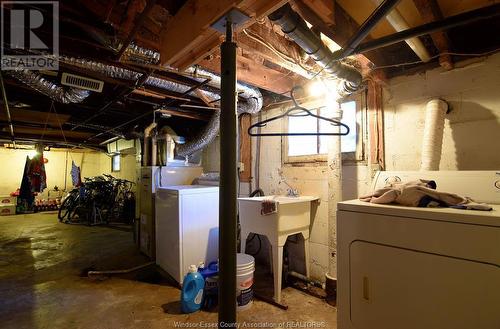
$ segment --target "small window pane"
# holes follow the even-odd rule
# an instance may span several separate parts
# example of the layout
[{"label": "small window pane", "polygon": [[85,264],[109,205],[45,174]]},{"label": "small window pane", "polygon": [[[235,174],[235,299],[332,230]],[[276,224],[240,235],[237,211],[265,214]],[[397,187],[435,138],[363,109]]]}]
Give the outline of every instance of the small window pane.
[{"label": "small window pane", "polygon": [[120,171],[120,167],[121,163],[120,161],[121,159],[120,154],[117,154],[112,156],[112,172],[116,172]]},{"label": "small window pane", "polygon": [[[312,155],[317,154],[317,136],[288,136],[288,155],[291,156],[308,155]],[[288,133],[316,133],[318,126],[317,119],[313,117],[309,116],[289,116],[288,119]],[[315,113],[314,111],[311,112]]]},{"label": "small window pane", "polygon": [[[356,138],[357,133],[356,116],[356,101],[349,101],[341,104],[341,108],[343,112],[342,123],[346,124],[350,129],[349,134],[341,137],[341,149],[343,153],[351,152],[355,152],[357,143]],[[328,153],[328,140],[333,136],[320,136],[320,154],[324,154]],[[329,122],[320,120],[320,132],[329,132],[333,131],[337,127],[332,126]],[[328,118],[332,117],[333,109],[328,107],[321,110],[321,115]]]}]

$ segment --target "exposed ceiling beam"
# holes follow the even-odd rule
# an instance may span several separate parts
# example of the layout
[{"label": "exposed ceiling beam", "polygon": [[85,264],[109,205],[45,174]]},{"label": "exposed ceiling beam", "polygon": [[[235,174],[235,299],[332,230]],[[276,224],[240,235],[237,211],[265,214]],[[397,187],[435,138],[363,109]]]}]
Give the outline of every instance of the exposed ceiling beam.
[{"label": "exposed ceiling beam", "polygon": [[[318,31],[322,33],[340,46],[345,47],[353,35],[359,30],[360,26],[352,17],[339,6],[336,4],[333,11],[334,19],[329,16],[329,21],[323,21],[322,16],[316,12],[317,7],[310,7],[311,1],[301,0],[293,0],[291,3],[293,9],[295,10]],[[378,70],[375,74],[371,72],[372,63],[378,66],[386,64],[384,56],[380,51],[374,50],[372,52],[356,56],[361,65],[362,76],[370,74],[373,79],[379,83],[386,84],[385,74],[383,70]],[[367,40],[371,39],[368,35]]]},{"label": "exposed ceiling beam", "polygon": [[[43,124],[47,123],[48,126],[55,127],[59,127],[59,122],[61,125],[69,121],[70,115],[50,113],[37,111],[19,109],[15,109],[11,114],[12,120],[17,122],[21,122],[37,124]],[[4,112],[0,112],[0,120],[7,120],[7,116]]]},{"label": "exposed ceiling beam", "polygon": [[321,18],[324,22],[333,26],[335,25],[335,9],[336,11],[335,1],[329,0],[303,0],[304,5],[305,4]]},{"label": "exposed ceiling beam", "polygon": [[[131,43],[134,39],[139,30],[142,26],[144,22],[152,11],[155,5],[156,0],[148,0],[146,5],[142,11],[137,17],[133,19],[133,26],[130,30],[125,40],[116,56],[116,59],[120,60],[122,56],[127,48]],[[139,2],[139,0],[133,0],[133,2]]]},{"label": "exposed ceiling beam", "polygon": [[[313,69],[306,66],[302,57],[302,51],[297,44],[276,33],[275,31],[263,24],[255,24],[241,31],[237,38],[239,47],[246,52],[257,55],[271,62],[306,78],[311,78],[314,74]],[[310,63],[307,63],[307,66],[314,67],[314,60]]]},{"label": "exposed ceiling beam", "polygon": [[[75,131],[65,130],[63,136],[60,129],[56,129],[48,127],[47,128],[35,127],[24,126],[16,125],[16,134],[22,136],[23,134],[26,135],[36,136],[40,138],[45,137],[56,137],[64,140],[65,137],[69,139],[78,140],[84,139],[92,135],[94,133],[88,132]],[[3,131],[5,132],[5,127]]]},{"label": "exposed ceiling beam", "polygon": [[[241,56],[237,56],[237,76],[238,80],[273,92],[279,94],[289,91],[299,82],[293,79],[294,75],[281,72],[267,67],[261,64],[257,63],[254,60]],[[200,61],[199,65],[205,68],[220,74],[220,57],[216,57],[213,59]]]},{"label": "exposed ceiling beam", "polygon": [[[450,42],[447,35],[443,30],[430,34],[430,35],[434,44],[440,53],[439,60],[440,65],[447,70],[451,70],[454,66],[453,61],[450,54],[448,54],[451,48]],[[436,0],[413,0],[425,24],[435,21],[441,21],[444,17]]]},{"label": "exposed ceiling beam", "polygon": [[181,8],[173,18],[168,21],[164,27],[161,36],[161,40],[160,51],[162,64],[170,65],[183,70],[193,64],[197,63],[204,57],[212,52],[221,42],[222,35],[217,31],[209,27],[232,8],[237,8],[252,18],[237,28],[237,30],[247,27],[254,23],[256,19],[266,16],[287,2],[287,0],[188,0]]},{"label": "exposed ceiling beam", "polygon": [[[406,20],[401,14],[397,8],[396,8],[386,15],[386,19],[393,28],[398,32],[406,30],[410,28],[409,24]],[[418,37],[414,37],[405,40],[405,41],[415,54],[424,62],[428,62],[431,57],[426,47]],[[383,0],[372,0],[372,2],[379,6],[383,3]]]},{"label": "exposed ceiling beam", "polygon": [[[346,45],[352,35],[358,31],[360,25],[353,20],[339,5],[335,6],[334,13],[334,18],[327,21],[323,20],[321,15],[316,12],[316,7],[309,7],[310,3],[305,1],[295,0],[291,2],[293,8],[307,21],[316,29],[335,42],[342,47]],[[384,64],[383,55],[376,52],[364,55],[372,62],[377,65],[381,65]]]}]

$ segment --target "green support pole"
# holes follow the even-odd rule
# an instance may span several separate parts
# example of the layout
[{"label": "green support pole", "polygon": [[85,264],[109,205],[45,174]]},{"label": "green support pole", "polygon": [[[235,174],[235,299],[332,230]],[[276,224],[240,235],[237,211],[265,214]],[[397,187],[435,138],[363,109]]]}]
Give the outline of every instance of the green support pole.
[{"label": "green support pole", "polygon": [[220,157],[221,161],[220,170],[219,215],[219,310],[218,319],[220,328],[227,328],[236,327],[236,264],[237,204],[237,120],[236,105],[237,101],[236,80],[236,45],[232,40],[232,22],[226,21],[226,39],[221,46],[221,104],[220,127]]}]

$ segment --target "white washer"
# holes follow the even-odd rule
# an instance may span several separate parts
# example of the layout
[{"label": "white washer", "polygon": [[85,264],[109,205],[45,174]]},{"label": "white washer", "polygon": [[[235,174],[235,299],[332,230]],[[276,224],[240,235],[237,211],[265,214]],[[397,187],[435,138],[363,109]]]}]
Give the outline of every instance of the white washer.
[{"label": "white washer", "polygon": [[354,200],[339,203],[337,222],[338,270],[338,329],[468,329],[472,328],[491,329],[500,329],[500,173],[481,171],[450,172],[380,172],[374,181],[373,189],[385,186],[385,180],[398,180],[407,181],[419,178],[436,180],[438,190],[469,196],[478,201],[488,202],[494,209],[490,212],[444,208],[437,209],[404,207],[393,205],[377,205]]},{"label": "white washer", "polygon": [[219,187],[196,185],[182,185],[178,186],[158,187],[156,191],[156,263],[181,285],[190,265],[197,265],[201,262],[207,264],[218,259]]}]

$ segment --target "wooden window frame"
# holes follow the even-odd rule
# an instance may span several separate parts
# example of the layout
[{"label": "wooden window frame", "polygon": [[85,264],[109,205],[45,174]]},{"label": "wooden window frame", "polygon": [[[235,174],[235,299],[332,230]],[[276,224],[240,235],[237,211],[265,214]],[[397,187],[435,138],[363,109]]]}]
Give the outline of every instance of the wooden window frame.
[{"label": "wooden window frame", "polygon": [[[355,152],[346,152],[342,153],[343,164],[350,164],[357,165],[366,161],[367,129],[367,112],[365,106],[365,97],[364,93],[358,93],[358,94],[350,96],[342,100],[342,103],[353,101],[356,101],[356,119],[357,125],[356,144],[357,144]],[[284,165],[298,165],[313,164],[324,165],[327,161],[327,154],[315,154],[311,155],[289,156],[288,153],[288,137],[284,136],[282,139],[282,157]],[[288,118],[284,122],[284,127],[285,131],[288,131]],[[320,146],[318,138],[317,148],[318,152]]]}]

